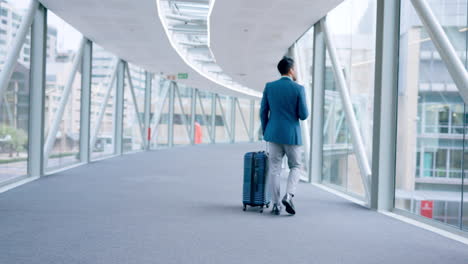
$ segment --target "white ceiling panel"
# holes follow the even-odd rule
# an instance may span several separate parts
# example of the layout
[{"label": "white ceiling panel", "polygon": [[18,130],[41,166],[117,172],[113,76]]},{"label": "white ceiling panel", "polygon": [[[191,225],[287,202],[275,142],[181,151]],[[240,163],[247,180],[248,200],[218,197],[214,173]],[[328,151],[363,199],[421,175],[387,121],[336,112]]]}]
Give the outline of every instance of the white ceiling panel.
[{"label": "white ceiling panel", "polygon": [[88,38],[121,58],[144,68],[152,72],[167,75],[173,75],[179,73],[188,73],[189,79],[177,81],[202,90],[214,91],[226,95],[250,97],[242,93],[235,92],[223,86],[216,84],[197,73],[182,60],[173,48],[170,43],[159,18],[156,0],[141,0],[135,1],[121,0],[40,0],[43,5],[81,32]]},{"label": "white ceiling panel", "polygon": [[277,63],[286,52],[289,47],[308,29],[331,10],[344,0],[234,0],[232,0],[216,0],[210,18],[210,29],[211,47],[217,62],[222,68],[226,74],[231,76],[233,80],[252,89],[262,91],[266,82],[271,81],[279,77],[276,68]]}]

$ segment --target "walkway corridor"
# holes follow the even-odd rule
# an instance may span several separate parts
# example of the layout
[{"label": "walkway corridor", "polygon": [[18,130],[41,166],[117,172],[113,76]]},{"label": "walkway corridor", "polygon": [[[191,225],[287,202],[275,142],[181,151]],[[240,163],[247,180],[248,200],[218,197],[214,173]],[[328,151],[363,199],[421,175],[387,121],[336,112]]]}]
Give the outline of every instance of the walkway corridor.
[{"label": "walkway corridor", "polygon": [[60,264],[88,263],[93,264],[198,263],[205,264],[292,263],[296,264],[375,263],[437,263],[468,264],[468,247],[462,244],[363,208],[310,185],[300,184],[295,202],[298,212],[296,216],[273,216],[268,213],[260,214],[255,209],[243,213],[241,203],[242,169],[242,157],[245,152],[258,149],[260,145],[239,144],[229,145],[186,147],[127,155],[90,164],[46,177],[0,195],[0,263],[11,264]]}]

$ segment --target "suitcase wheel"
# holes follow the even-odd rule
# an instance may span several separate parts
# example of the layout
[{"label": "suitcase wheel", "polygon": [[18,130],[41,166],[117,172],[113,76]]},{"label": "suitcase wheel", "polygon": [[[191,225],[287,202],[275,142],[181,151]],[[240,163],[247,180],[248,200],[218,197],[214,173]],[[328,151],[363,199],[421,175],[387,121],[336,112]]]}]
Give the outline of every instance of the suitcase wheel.
[{"label": "suitcase wheel", "polygon": [[243,211],[246,211],[246,207],[248,206],[244,205],[243,206]]},{"label": "suitcase wheel", "polygon": [[267,203],[266,208],[269,208],[269,204],[268,205]]},{"label": "suitcase wheel", "polygon": [[263,213],[263,206],[261,206],[260,213]]}]

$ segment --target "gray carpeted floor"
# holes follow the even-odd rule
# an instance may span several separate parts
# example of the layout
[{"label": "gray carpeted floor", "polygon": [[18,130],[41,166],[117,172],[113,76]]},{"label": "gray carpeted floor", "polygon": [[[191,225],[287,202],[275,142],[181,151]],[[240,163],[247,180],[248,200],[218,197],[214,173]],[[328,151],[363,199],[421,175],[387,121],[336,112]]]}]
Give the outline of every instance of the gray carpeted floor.
[{"label": "gray carpeted floor", "polygon": [[9,191],[0,195],[0,263],[11,264],[27,263],[62,264],[87,263],[91,264],[170,263],[236,264],[247,263],[320,263],[399,263],[433,263],[468,264],[468,247],[462,244],[363,208],[307,184],[300,184],[295,202],[298,212],[296,216],[273,216],[268,213],[261,214],[254,210],[246,212],[241,211],[242,157],[245,152],[257,149],[259,145],[240,144],[188,147],[134,154],[97,162],[53,175]]}]

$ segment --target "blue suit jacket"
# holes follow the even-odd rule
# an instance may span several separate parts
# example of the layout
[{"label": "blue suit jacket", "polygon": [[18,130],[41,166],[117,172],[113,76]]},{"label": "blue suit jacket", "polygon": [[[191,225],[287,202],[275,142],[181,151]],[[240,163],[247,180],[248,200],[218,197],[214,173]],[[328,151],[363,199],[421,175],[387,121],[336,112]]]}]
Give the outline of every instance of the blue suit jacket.
[{"label": "blue suit jacket", "polygon": [[297,145],[302,145],[301,129],[299,120],[305,120],[309,116],[305,94],[304,87],[298,84],[287,77],[282,78],[273,82],[267,83],[263,93],[260,112],[260,116],[265,140],[271,142],[280,144]]}]

